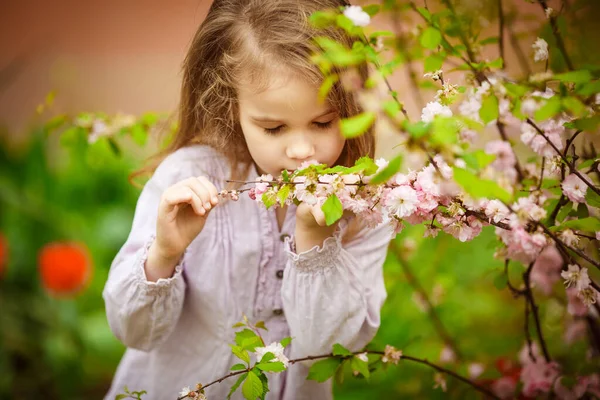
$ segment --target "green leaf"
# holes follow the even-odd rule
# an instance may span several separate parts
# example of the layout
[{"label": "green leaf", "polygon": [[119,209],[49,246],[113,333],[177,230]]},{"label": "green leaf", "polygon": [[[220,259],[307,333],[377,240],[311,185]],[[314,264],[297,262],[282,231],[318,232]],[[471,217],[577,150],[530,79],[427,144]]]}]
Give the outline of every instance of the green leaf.
[{"label": "green leaf", "polygon": [[242,373],[235,383],[231,388],[227,397],[227,399],[230,399],[233,394],[244,380],[245,380],[248,374],[249,373],[244,373],[243,375]]},{"label": "green leaf", "polygon": [[424,63],[424,71],[427,72],[434,72],[440,69],[441,69],[442,66],[445,58],[436,53],[429,56],[425,58]]},{"label": "green leaf", "polygon": [[479,111],[479,115],[482,120],[485,124],[497,119],[499,114],[499,102],[497,97],[493,93],[483,99],[481,107]]},{"label": "green leaf", "polygon": [[494,155],[488,154],[483,150],[480,149],[470,153],[465,153],[462,157],[466,164],[466,165],[475,170],[479,170],[484,168],[494,161],[497,157]]},{"label": "green leaf", "polygon": [[474,174],[464,169],[453,167],[454,179],[466,192],[475,198],[479,198],[498,199],[504,202],[509,202],[511,198],[510,194],[499,186],[495,181],[482,179],[478,177]]},{"label": "green leaf", "polygon": [[239,322],[235,323],[232,327],[232,328],[236,328],[246,326],[246,324],[242,322]]},{"label": "green leaf", "polygon": [[415,123],[409,123],[408,121],[404,120],[402,125],[404,130],[408,132],[413,138],[417,139],[426,135],[431,129],[432,125],[427,123],[423,121],[419,121]]},{"label": "green leaf", "polygon": [[583,118],[572,121],[573,127],[576,129],[580,130],[593,132],[597,130],[597,129],[600,124],[600,115],[596,115],[588,118]]},{"label": "green leaf", "polygon": [[573,113],[574,115],[579,117],[583,115],[586,111],[586,107],[578,98],[574,97],[566,97],[562,99],[562,106]]},{"label": "green leaf", "polygon": [[441,32],[437,29],[432,27],[427,27],[423,32],[420,38],[420,43],[423,47],[431,50],[436,49],[441,42],[442,38]]},{"label": "green leaf", "polygon": [[351,358],[350,366],[353,371],[357,371],[361,373],[365,378],[369,378],[370,374],[368,366],[368,362],[366,362],[362,360],[356,356],[355,356]]},{"label": "green leaf", "polygon": [[546,103],[537,110],[535,112],[534,116],[537,121],[541,121],[546,120],[553,117],[558,114],[561,110],[561,102],[560,97],[555,95],[549,99]]},{"label": "green leaf", "polygon": [[349,138],[354,138],[360,136],[366,132],[373,124],[376,116],[374,112],[365,112],[340,121],[340,128],[342,133],[344,137]]},{"label": "green leaf", "polygon": [[249,329],[245,329],[235,333],[235,342],[242,348],[251,352],[254,352],[256,347],[262,347],[263,343],[260,337],[253,331]]},{"label": "green leaf", "polygon": [[242,387],[242,392],[246,400],[255,400],[263,395],[263,384],[260,378],[256,374],[252,369],[248,374],[248,375]]},{"label": "green leaf", "polygon": [[600,208],[600,195],[588,188],[587,193],[586,191],[585,199],[587,204],[593,207]]},{"label": "green leaf", "polygon": [[266,330],[264,331],[268,331],[268,330],[265,325],[265,322],[263,321],[259,321],[255,324],[256,328]]},{"label": "green leaf", "polygon": [[283,185],[279,190],[277,194],[277,197],[280,205],[283,207],[289,195],[291,189],[291,185]]},{"label": "green leaf", "polygon": [[281,372],[285,370],[286,369],[283,363],[279,361],[275,361],[277,362],[270,362],[262,363],[262,362],[256,365],[256,367],[263,371],[270,372]]},{"label": "green leaf", "polygon": [[335,23],[337,14],[331,11],[316,11],[310,15],[309,20],[312,26],[322,29],[330,26]]},{"label": "green leaf", "polygon": [[431,124],[432,130],[431,140],[432,144],[439,145],[446,145],[458,142],[458,133],[460,128],[456,118],[452,117],[447,117],[439,115],[434,118]]},{"label": "green leaf", "polygon": [[333,345],[333,355],[340,356],[350,356],[353,354],[350,351],[340,344],[338,343],[337,343]]},{"label": "green leaf", "polygon": [[339,199],[335,194],[331,194],[327,199],[321,208],[325,216],[327,226],[331,225],[341,218],[343,214],[343,208],[342,204]]},{"label": "green leaf", "polygon": [[389,117],[394,118],[401,112],[401,107],[400,105],[397,101],[393,100],[387,100],[382,103],[382,107],[386,113]]},{"label": "green leaf", "polygon": [[562,82],[585,83],[591,81],[593,77],[590,71],[586,70],[580,70],[578,71],[573,71],[554,75],[554,79],[556,79]]},{"label": "green leaf", "polygon": [[288,346],[291,342],[292,338],[290,337],[286,337],[280,341],[281,344],[284,348]]},{"label": "green leaf", "polygon": [[498,36],[494,36],[481,40],[479,43],[481,44],[479,45],[495,44],[499,42],[499,38]]},{"label": "green leaf", "polygon": [[328,359],[321,360],[317,362],[311,366],[308,374],[307,379],[316,381],[320,382],[324,382],[331,378],[335,373],[341,362],[340,358],[326,358]]},{"label": "green leaf", "polygon": [[249,364],[250,363],[250,359],[248,351],[244,349],[240,346],[230,345],[231,349],[232,347],[232,352],[235,356]]},{"label": "green leaf", "polygon": [[121,400],[129,397],[129,395],[127,394],[119,394],[115,396],[115,400]]},{"label": "green leaf", "polygon": [[261,363],[265,363],[275,359],[276,358],[274,354],[272,352],[268,352],[263,355],[263,357],[258,361]]},{"label": "green leaf", "polygon": [[[572,209],[572,204],[574,204],[570,202],[563,206],[562,206],[558,213],[556,217],[557,221],[561,222],[565,219]],[[551,213],[553,209],[554,211],[554,207],[552,207],[552,208]]]},{"label": "green leaf", "polygon": [[495,287],[499,290],[502,290],[507,287],[508,283],[507,275],[503,272],[501,272],[501,273],[497,275],[493,282]]},{"label": "green leaf", "polygon": [[592,217],[587,217],[589,218],[584,218],[566,221],[556,228],[559,229],[563,228],[567,228],[584,231],[593,232],[600,231],[600,220],[596,218]]},{"label": "green leaf", "polygon": [[140,146],[144,146],[147,142],[148,137],[148,133],[140,124],[136,124],[131,127],[131,132],[130,134],[135,143],[136,143]]},{"label": "green leaf", "polygon": [[380,10],[380,6],[375,4],[371,4],[362,7],[363,11],[367,13],[368,15],[372,17],[376,15]]},{"label": "green leaf", "polygon": [[499,69],[503,68],[504,62],[505,61],[501,58],[498,58],[486,64],[489,68],[494,68]]},{"label": "green leaf", "polygon": [[418,7],[417,10],[423,17],[426,21],[430,21],[431,20],[431,16],[430,12],[426,8],[420,7]]},{"label": "green leaf", "polygon": [[402,164],[402,155],[400,154],[391,160],[385,168],[383,169],[372,178],[370,184],[377,184],[385,182],[398,172]]},{"label": "green leaf", "polygon": [[276,196],[273,191],[269,190],[266,191],[268,192],[263,193],[261,198],[263,203],[267,209],[276,204],[277,201]]},{"label": "green leaf", "polygon": [[236,364],[231,367],[231,371],[243,370],[246,369],[246,366],[240,363]]},{"label": "green leaf", "polygon": [[324,101],[328,96],[331,90],[335,83],[337,83],[339,79],[337,75],[333,74],[335,75],[330,75],[326,76],[321,85],[319,89],[318,96],[318,97],[320,101]]}]

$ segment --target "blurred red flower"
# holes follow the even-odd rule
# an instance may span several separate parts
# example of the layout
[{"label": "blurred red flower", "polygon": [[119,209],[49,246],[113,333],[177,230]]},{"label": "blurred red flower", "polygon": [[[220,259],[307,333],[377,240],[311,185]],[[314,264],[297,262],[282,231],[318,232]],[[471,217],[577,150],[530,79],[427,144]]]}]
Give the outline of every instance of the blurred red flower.
[{"label": "blurred red flower", "polygon": [[89,255],[85,246],[77,243],[64,243],[54,242],[44,246],[40,252],[39,257],[39,268],[43,286],[51,293],[57,295],[65,295],[74,294],[81,291],[88,282],[91,275],[91,264]]},{"label": "blurred red flower", "polygon": [[1,232],[0,234],[0,278],[4,275],[6,268],[7,264],[8,252],[8,245],[7,241],[5,237]]}]

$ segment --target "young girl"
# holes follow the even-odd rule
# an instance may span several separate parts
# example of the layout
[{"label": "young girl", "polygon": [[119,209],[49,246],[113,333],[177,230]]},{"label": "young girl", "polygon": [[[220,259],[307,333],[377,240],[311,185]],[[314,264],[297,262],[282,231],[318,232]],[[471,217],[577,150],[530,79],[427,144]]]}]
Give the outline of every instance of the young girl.
[{"label": "young girl", "polygon": [[[218,193],[231,178],[252,181],[261,174],[279,175],[282,170],[293,170],[306,161],[313,160],[330,165],[352,165],[359,156],[374,154],[373,134],[346,141],[338,130],[338,120],[360,112],[352,95],[336,84],[325,102],[318,101],[318,90],[323,77],[310,61],[313,37],[323,34],[351,46],[351,40],[338,31],[315,31],[306,19],[315,11],[344,5],[343,0],[215,0],[194,38],[184,64],[178,134],[141,193],[129,237],[115,259],[103,294],[110,327],[127,348],[106,398],[113,399],[127,385],[130,390],[147,390],[144,399],[175,399],[182,387],[209,382],[227,375],[236,361],[228,344],[235,342],[233,325],[247,315],[253,322],[264,320],[268,330],[264,335],[265,345],[291,335],[293,343],[285,350],[289,359],[329,353],[336,342],[357,351],[372,339],[380,323],[380,309],[386,296],[381,268],[392,231],[385,227],[366,229],[345,220],[328,227],[319,208],[304,204],[268,210],[243,194],[238,202],[220,200]],[[281,374],[270,374],[268,399],[331,399],[331,384],[306,380],[308,366],[298,362]],[[237,376],[206,389],[208,399],[224,399]],[[243,398],[239,390],[233,398]]]}]

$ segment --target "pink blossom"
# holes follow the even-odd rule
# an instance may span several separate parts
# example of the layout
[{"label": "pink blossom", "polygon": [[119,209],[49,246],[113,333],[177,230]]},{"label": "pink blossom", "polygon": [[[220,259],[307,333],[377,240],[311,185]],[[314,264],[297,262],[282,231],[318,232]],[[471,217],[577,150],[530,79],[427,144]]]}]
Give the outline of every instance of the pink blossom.
[{"label": "pink blossom", "polygon": [[358,216],[365,225],[367,227],[372,228],[376,227],[383,222],[383,216],[379,208],[372,209],[368,209],[360,213]]},{"label": "pink blossom", "polygon": [[440,355],[440,359],[439,357],[441,363],[451,363],[455,361],[456,360],[456,356],[454,352],[450,347],[446,346],[444,346],[441,351]]},{"label": "pink blossom", "polygon": [[577,316],[585,316],[588,314],[589,310],[588,306],[586,306],[578,295],[578,291],[574,288],[570,288],[566,290],[568,303],[567,304],[567,311],[570,315]]},{"label": "pink blossom", "polygon": [[442,229],[447,233],[458,239],[459,241],[464,242],[469,241],[475,238],[481,231],[481,223],[472,216],[468,218],[473,218],[475,219],[460,220],[456,220]]},{"label": "pink blossom", "polygon": [[498,170],[501,170],[513,167],[516,161],[511,145],[507,142],[502,140],[496,140],[487,143],[485,147],[485,152],[489,154],[496,155],[496,158],[492,164],[491,163],[492,167]]},{"label": "pink blossom", "polygon": [[583,180],[575,174],[569,174],[564,180],[561,185],[563,193],[574,203],[585,203],[585,198],[586,192],[588,188]]},{"label": "pink blossom", "polygon": [[515,225],[511,232],[500,228],[496,228],[496,233],[507,246],[508,256],[512,259],[528,264],[534,260],[547,243],[546,237],[542,234],[538,233],[530,234],[521,227]]},{"label": "pink blossom", "polygon": [[597,374],[592,374],[587,376],[578,377],[576,383],[572,388],[568,388],[562,384],[562,376],[555,381],[554,388],[555,393],[560,400],[576,400],[582,398],[585,393],[593,394],[596,397],[600,397],[600,376]]},{"label": "pink blossom", "polygon": [[513,377],[509,376],[505,376],[495,380],[492,384],[492,390],[496,395],[502,399],[509,399],[514,398],[517,382]]},{"label": "pink blossom", "polygon": [[450,108],[441,104],[438,102],[429,102],[422,110],[421,120],[427,123],[432,122],[436,115],[441,115],[445,117],[452,117],[452,112]]},{"label": "pink blossom", "polygon": [[564,262],[561,255],[556,248],[557,247],[551,245],[545,248],[536,259],[532,269],[530,277],[533,284],[546,295],[551,295],[553,285],[560,280],[560,272]]},{"label": "pink blossom", "polygon": [[302,170],[307,168],[312,165],[317,165],[321,164],[317,161],[315,160],[309,160],[301,163],[301,165],[296,169],[298,170]]},{"label": "pink blossom", "polygon": [[392,189],[384,200],[384,205],[386,206],[389,213],[399,218],[403,218],[413,213],[417,209],[418,199],[417,192],[412,188],[408,186],[400,186]]},{"label": "pink blossom", "polygon": [[523,395],[530,397],[535,397],[544,393],[548,393],[551,389],[555,379],[559,376],[560,368],[556,362],[550,362],[548,363],[538,358],[538,361],[525,364],[520,376],[521,380],[524,384],[523,391]]},{"label": "pink blossom", "polygon": [[255,195],[256,197],[260,197],[261,195],[267,191],[270,186],[270,182],[274,180],[273,179],[272,175],[268,174],[266,175],[260,175],[262,176],[256,178],[255,189]]},{"label": "pink blossom", "polygon": [[[531,141],[530,146],[535,152],[541,156],[546,157],[554,157],[557,153],[554,147],[561,151],[565,148],[562,140],[560,136],[556,133],[551,133],[543,135],[539,134],[534,137]],[[548,141],[550,141],[554,146],[550,145]]]},{"label": "pink blossom", "polygon": [[493,221],[497,223],[503,220],[509,214],[509,210],[501,201],[497,200],[490,200],[485,207],[485,213],[488,218],[490,222]]},{"label": "pink blossom", "polygon": [[430,164],[418,173],[415,183],[415,188],[422,190],[425,194],[435,196],[439,196],[440,194],[439,178],[434,166]]},{"label": "pink blossom", "polygon": [[536,136],[537,132],[534,127],[533,127],[527,123],[522,123],[521,126],[521,135],[520,137],[522,142],[527,145],[530,146],[533,140]]},{"label": "pink blossom", "polygon": [[568,270],[561,272],[561,276],[565,279],[565,287],[570,288],[573,284],[577,291],[581,291],[589,287],[591,282],[589,277],[587,267],[580,268],[579,265],[572,264],[568,266]]}]

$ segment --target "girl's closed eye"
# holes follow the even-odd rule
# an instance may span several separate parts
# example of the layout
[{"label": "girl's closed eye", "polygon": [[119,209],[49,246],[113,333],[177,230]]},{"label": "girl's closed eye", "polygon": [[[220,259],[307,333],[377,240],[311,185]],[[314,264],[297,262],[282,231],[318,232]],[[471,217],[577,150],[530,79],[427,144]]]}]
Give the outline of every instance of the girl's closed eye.
[{"label": "girl's closed eye", "polygon": [[[314,122],[313,125],[318,129],[328,129],[332,126],[335,119],[325,122]],[[273,128],[263,128],[264,132],[268,134],[272,134],[272,135],[280,133],[283,129],[285,125],[281,125]]]}]

